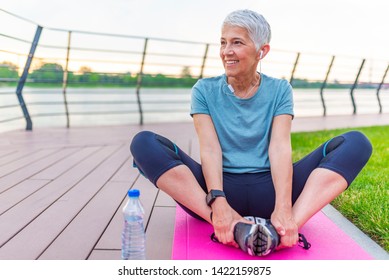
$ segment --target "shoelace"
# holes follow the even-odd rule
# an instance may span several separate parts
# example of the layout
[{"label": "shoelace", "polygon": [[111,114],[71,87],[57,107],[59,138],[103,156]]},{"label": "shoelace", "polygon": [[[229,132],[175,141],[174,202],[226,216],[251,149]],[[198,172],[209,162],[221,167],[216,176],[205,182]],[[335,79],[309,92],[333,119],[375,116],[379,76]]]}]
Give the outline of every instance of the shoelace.
[{"label": "shoelace", "polygon": [[[300,243],[299,246],[306,250],[310,249],[311,245],[307,240],[305,236],[303,234],[299,233],[299,238],[298,242]],[[302,243],[303,245],[300,244]]]}]

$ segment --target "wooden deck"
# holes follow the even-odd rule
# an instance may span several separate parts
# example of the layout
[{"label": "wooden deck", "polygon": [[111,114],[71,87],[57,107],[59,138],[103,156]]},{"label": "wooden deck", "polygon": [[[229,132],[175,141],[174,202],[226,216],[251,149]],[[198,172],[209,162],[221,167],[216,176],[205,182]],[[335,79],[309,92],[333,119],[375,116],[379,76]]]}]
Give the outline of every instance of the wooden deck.
[{"label": "wooden deck", "polygon": [[164,134],[189,153],[196,150],[196,139],[192,124],[179,123],[160,125],[82,128],[60,128],[36,129],[32,132],[16,131],[0,134],[0,259],[120,259],[120,237],[122,226],[122,209],[127,190],[131,188],[141,189],[141,197],[146,213],[147,259],[170,259],[174,229],[175,203],[172,199],[156,188],[133,168],[129,146],[130,140],[137,131],[147,129]]}]

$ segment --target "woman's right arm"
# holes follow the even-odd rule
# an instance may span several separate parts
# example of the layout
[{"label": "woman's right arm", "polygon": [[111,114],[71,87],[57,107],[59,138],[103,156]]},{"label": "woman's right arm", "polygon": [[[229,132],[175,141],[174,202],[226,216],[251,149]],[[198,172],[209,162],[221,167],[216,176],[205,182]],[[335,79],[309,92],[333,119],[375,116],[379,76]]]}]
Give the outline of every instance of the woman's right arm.
[{"label": "woman's right arm", "polygon": [[[198,136],[200,147],[200,155],[202,168],[208,191],[214,189],[223,190],[222,156],[222,152],[217,134],[214,125],[210,116],[206,114],[195,114],[193,116],[195,128]],[[233,228],[238,220],[242,219],[230,206],[224,197],[218,197],[211,206],[213,214],[212,222],[216,236],[220,242],[237,247],[239,247],[234,240],[233,232]]]},{"label": "woman's right arm", "polygon": [[203,172],[206,182],[208,190],[212,189],[216,189],[223,190],[222,183],[222,155],[221,148],[219,142],[212,120],[210,116],[205,114],[198,114],[194,115],[193,114],[194,124],[198,137],[200,146],[200,156],[202,167]]}]

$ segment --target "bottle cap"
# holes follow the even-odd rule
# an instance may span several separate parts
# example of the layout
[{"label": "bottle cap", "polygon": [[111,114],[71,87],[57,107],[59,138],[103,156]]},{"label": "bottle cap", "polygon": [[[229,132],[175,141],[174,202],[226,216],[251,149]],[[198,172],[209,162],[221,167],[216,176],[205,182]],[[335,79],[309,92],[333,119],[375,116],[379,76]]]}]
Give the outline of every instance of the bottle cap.
[{"label": "bottle cap", "polygon": [[140,191],[137,189],[132,189],[128,191],[128,196],[131,197],[139,197],[140,195]]}]

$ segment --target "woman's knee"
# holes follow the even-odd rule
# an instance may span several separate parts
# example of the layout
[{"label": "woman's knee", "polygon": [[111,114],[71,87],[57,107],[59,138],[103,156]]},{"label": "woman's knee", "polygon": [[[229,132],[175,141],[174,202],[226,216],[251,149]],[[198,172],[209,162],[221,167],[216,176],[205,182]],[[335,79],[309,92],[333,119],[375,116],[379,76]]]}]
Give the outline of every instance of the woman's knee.
[{"label": "woman's knee", "polygon": [[347,150],[353,151],[357,153],[361,153],[365,154],[370,157],[372,150],[372,146],[369,140],[362,132],[358,131],[350,131],[335,137],[328,141],[324,146],[323,154],[326,155],[335,150],[343,144],[347,146]]},{"label": "woman's knee", "polygon": [[130,150],[133,156],[135,157],[137,154],[137,152],[141,151],[146,147],[144,146],[148,146],[151,140],[155,139],[155,133],[154,133],[150,131],[142,131],[138,133],[133,137],[133,138],[130,145]]},{"label": "woman's knee", "polygon": [[319,166],[325,168],[332,170],[342,175],[350,185],[351,183],[367,163],[372,153],[372,146],[368,138],[362,133],[358,131],[351,131],[334,138],[328,143],[328,147],[333,140],[334,142],[331,146],[338,146],[324,157]]},{"label": "woman's knee", "polygon": [[360,158],[364,158],[367,161],[370,157],[372,153],[373,149],[372,145],[369,139],[362,132],[358,131],[352,131],[345,133],[344,136],[358,155]]}]

